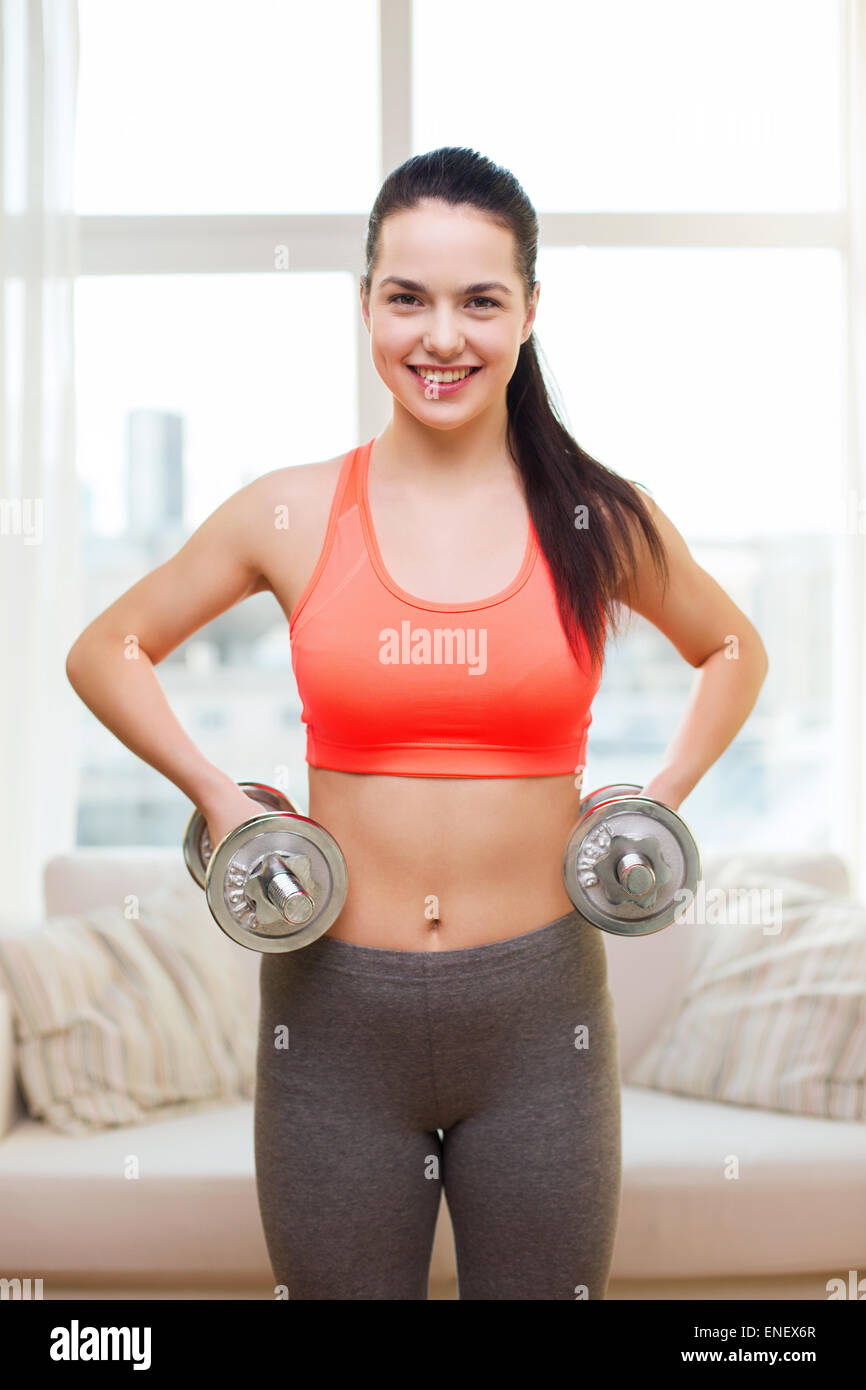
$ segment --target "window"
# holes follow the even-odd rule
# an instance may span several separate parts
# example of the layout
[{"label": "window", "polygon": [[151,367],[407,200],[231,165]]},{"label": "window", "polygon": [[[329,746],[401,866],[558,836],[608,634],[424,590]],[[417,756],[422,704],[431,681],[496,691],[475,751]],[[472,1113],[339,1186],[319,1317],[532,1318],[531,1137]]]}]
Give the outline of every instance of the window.
[{"label": "window", "polygon": [[[831,825],[813,813],[832,796],[834,727],[831,676],[834,637],[840,638],[832,603],[836,535],[844,522],[843,360],[844,298],[842,254],[833,248],[551,248],[540,253],[538,332],[562,392],[571,431],[587,451],[615,470],[644,483],[684,536],[697,562],[710,572],[756,625],[770,654],[770,671],[755,708],[739,735],[690,796],[682,812],[702,844],[736,850],[799,844],[827,848]],[[609,642],[604,680],[594,705],[590,750],[592,785],[647,779],[656,771],[688,697],[694,673],[667,639],[637,614],[632,616],[620,643]]]},{"label": "window", "polygon": [[832,211],[840,206],[842,187],[839,8],[830,0],[725,0],[725,4],[690,0],[579,0],[566,5],[546,0],[533,4],[531,31],[526,31],[527,9],[515,0],[475,0],[460,11],[460,47],[435,6],[413,4],[413,140],[416,151],[446,144],[471,145],[516,172],[537,209],[552,212]]},{"label": "window", "polygon": [[79,0],[81,50],[76,179],[79,211],[84,214],[224,214],[368,212],[379,184],[378,29],[376,0],[331,0],[319,6],[274,0],[122,0]]}]

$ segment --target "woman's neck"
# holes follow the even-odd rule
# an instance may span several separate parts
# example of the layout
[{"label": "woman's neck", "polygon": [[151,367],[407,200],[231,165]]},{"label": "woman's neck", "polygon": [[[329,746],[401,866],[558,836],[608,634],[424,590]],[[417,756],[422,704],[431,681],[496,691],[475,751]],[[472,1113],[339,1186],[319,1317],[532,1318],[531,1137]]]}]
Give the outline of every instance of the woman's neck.
[{"label": "woman's neck", "polygon": [[492,421],[485,415],[452,430],[437,429],[423,425],[406,411],[396,406],[392,418],[375,439],[373,449],[380,478],[396,481],[409,477],[423,487],[429,484],[433,490],[439,481],[447,481],[449,487],[493,482],[516,470],[506,444],[507,413],[501,420]]}]

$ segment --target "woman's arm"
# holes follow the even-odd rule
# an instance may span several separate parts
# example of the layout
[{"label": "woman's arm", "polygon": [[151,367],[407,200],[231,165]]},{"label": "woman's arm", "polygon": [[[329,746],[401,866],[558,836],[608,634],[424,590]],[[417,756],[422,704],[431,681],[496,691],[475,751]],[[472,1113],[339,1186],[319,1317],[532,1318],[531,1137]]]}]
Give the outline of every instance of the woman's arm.
[{"label": "woman's arm", "polygon": [[67,655],[66,670],[70,683],[90,710],[130,750],[173,782],[207,817],[210,810],[247,801],[235,783],[201,753],[172,712],[153,668],[193,633],[244,598],[269,586],[257,567],[262,526],[270,523],[267,474],[233,494],[196,530],[174,557],[142,578],[91,623],[77,639]]},{"label": "woman's arm", "polygon": [[664,541],[671,574],[664,599],[660,582],[651,564],[645,544],[638,542],[640,560],[635,580],[632,607],[664,633],[697,673],[685,712],[662,759],[662,767],[641,791],[676,810],[709,768],[729,746],[753,709],[768,669],[768,654],[755,627],[712,577],[697,564],[672,522],[648,495],[643,496]]}]

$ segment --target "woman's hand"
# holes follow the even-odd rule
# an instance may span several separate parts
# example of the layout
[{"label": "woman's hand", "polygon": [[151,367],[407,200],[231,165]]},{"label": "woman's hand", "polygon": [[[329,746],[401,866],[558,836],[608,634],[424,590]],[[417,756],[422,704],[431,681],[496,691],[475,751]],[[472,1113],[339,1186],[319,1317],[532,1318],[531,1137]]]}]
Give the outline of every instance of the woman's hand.
[{"label": "woman's hand", "polygon": [[677,811],[683,799],[669,780],[662,775],[658,775],[649,781],[638,794],[641,796],[651,798],[663,804],[672,810]]},{"label": "woman's hand", "polygon": [[215,850],[220,841],[232,830],[243,823],[257,816],[268,814],[269,808],[250,797],[238,787],[234,791],[230,789],[213,802],[200,809],[205,817],[212,849]]}]

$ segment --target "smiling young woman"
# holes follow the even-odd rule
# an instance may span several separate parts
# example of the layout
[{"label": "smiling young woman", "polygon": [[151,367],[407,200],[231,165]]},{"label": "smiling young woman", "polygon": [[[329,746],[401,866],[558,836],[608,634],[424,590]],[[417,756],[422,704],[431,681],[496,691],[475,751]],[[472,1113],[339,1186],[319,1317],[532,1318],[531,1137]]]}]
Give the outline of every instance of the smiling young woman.
[{"label": "smiling young woman", "polygon": [[[535,351],[537,216],[515,177],[474,151],[448,147],[408,160],[386,178],[370,215],[360,301],[374,366],[393,397],[392,415],[380,433],[333,459],[269,473],[227,500],[173,559],[100,618],[103,646],[85,645],[72,665],[77,690],[122,739],[188,793],[207,817],[213,842],[259,808],[194,749],[153,688],[153,665],[187,635],[243,596],[269,587],[286,613],[307,738],[311,815],[337,839],[348,864],[349,895],[332,929],[302,950],[262,956],[255,1124],[256,1170],[260,1210],[275,1277],[295,1299],[424,1298],[442,1185],[454,1228],[461,1299],[604,1299],[616,1228],[621,1178],[618,1044],[602,934],[574,910],[562,884],[562,852],[578,814],[592,703],[601,679],[607,629],[628,606],[652,620],[702,676],[686,717],[647,793],[676,807],[732,739],[754,703],[767,666],[759,636],[726,594],[694,561],[673,525],[637,487],[584,452],[554,414]],[[131,676],[106,648],[134,630],[150,660]],[[274,1045],[281,1025],[290,1025],[291,1050]],[[272,518],[288,504],[291,528],[277,529]],[[725,660],[732,633],[737,635],[739,661]],[[109,665],[120,692],[109,696]]]}]

